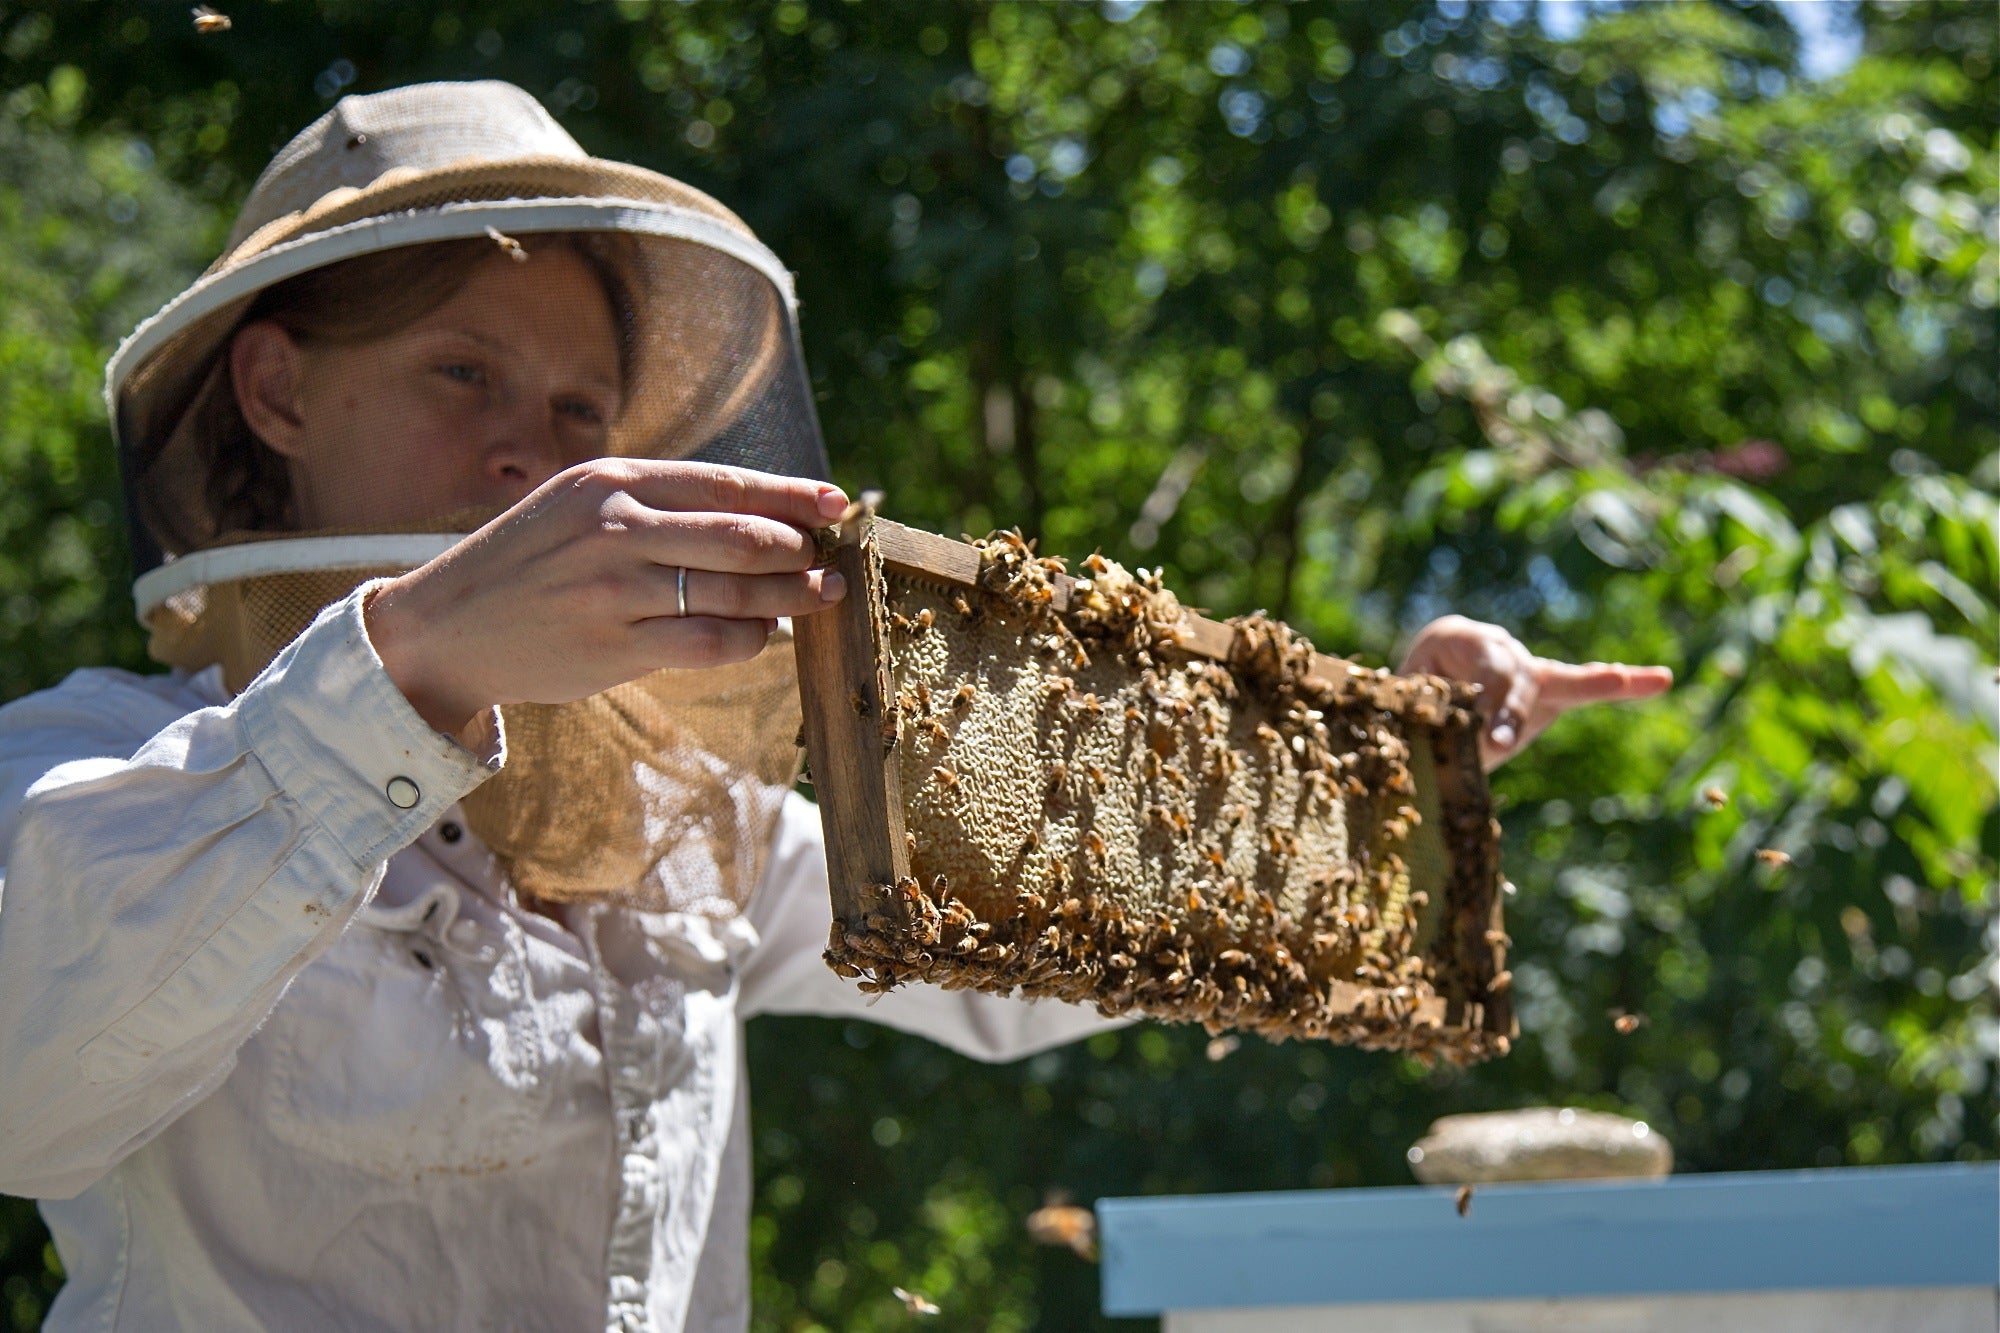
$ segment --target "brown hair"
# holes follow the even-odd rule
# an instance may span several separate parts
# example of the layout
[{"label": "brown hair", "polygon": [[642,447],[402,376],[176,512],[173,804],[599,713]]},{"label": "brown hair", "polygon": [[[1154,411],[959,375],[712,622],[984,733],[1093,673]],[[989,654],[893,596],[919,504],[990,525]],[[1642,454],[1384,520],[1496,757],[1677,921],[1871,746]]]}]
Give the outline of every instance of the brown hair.
[{"label": "brown hair", "polygon": [[[441,307],[460,291],[478,266],[498,257],[494,240],[471,238],[396,248],[356,257],[304,273],[261,291],[237,327],[261,320],[273,321],[297,340],[350,345],[390,336]],[[233,531],[284,531],[297,527],[287,460],[264,444],[242,415],[230,370],[228,349],[233,337],[225,342],[211,387],[193,407],[196,445],[206,478],[205,499],[215,535]],[[621,383],[629,389],[637,313],[625,275],[631,268],[620,238],[606,233],[552,233],[529,240],[536,252],[558,246],[582,259],[602,288],[614,320]],[[157,533],[161,514],[150,515]]]}]

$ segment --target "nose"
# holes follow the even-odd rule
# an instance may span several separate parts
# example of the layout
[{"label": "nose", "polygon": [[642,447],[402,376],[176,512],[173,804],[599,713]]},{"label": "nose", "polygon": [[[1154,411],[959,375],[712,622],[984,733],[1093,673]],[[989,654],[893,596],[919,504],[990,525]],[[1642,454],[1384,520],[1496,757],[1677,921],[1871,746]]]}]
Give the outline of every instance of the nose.
[{"label": "nose", "polygon": [[484,445],[481,467],[487,480],[504,494],[509,504],[525,496],[574,461],[567,457],[553,422],[547,414],[525,404],[510,404],[506,411],[496,414],[493,432]]}]

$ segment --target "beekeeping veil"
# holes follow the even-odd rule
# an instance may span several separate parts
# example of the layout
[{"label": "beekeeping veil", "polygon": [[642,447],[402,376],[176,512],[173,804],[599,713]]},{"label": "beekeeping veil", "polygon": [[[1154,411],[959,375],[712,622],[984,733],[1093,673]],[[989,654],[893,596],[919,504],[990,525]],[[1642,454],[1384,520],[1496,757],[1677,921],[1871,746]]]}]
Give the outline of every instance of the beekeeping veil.
[{"label": "beekeeping veil", "polygon": [[[129,506],[138,610],[157,660],[192,671],[220,663],[231,689],[240,689],[322,609],[367,579],[424,563],[503,508],[387,466],[355,469],[365,523],[305,519],[288,464],[248,427],[232,381],[230,341],[246,323],[268,317],[305,340],[363,342],[439,308],[485,264],[570,263],[604,304],[594,327],[611,330],[620,383],[612,413],[596,422],[603,455],[700,459],[824,478],[826,461],[799,352],[790,275],[742,221],[702,192],[647,170],[588,156],[530,95],[506,83],[428,84],[344,99],[283,149],[253,186],[222,255],[192,286],[136,330],[111,361],[107,386]],[[506,707],[507,765],[467,801],[468,817],[525,893],[548,899],[614,899],[646,907],[730,914],[755,884],[778,804],[794,775],[798,701],[783,634],[754,663],[719,671],[664,671],[571,705]],[[537,372],[504,359],[561,340],[552,313],[529,304],[508,314],[521,347],[500,349],[494,379]]]}]

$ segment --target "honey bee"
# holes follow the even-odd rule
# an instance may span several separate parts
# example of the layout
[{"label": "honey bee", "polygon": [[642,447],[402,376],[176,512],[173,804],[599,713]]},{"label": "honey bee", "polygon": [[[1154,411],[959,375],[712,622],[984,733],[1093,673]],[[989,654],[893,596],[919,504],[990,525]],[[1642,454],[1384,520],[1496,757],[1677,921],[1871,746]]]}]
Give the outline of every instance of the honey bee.
[{"label": "honey bee", "polygon": [[965,597],[961,594],[954,593],[950,603],[954,611],[963,618],[971,618],[973,614],[973,609]]},{"label": "honey bee", "polygon": [[198,34],[206,35],[228,31],[233,26],[231,18],[206,4],[193,7],[193,25]]},{"label": "honey bee", "polygon": [[1087,1261],[1095,1261],[1097,1254],[1095,1216],[1090,1210],[1057,1201],[1053,1199],[1026,1217],[1026,1227],[1031,1238],[1038,1244],[1065,1247]]},{"label": "honey bee", "polygon": [[922,682],[918,682],[915,687],[916,696],[920,710],[925,713],[932,712],[932,696],[928,685]]},{"label": "honey bee", "polygon": [[1086,762],[1083,766],[1087,778],[1097,790],[1104,791],[1108,785],[1108,780],[1104,769],[1093,763]]},{"label": "honey bee", "polygon": [[1135,723],[1141,721],[1143,717],[1142,711],[1135,705],[1128,705],[1125,710],[1125,717],[1128,722]]},{"label": "honey bee", "polygon": [[1094,692],[1084,694],[1076,703],[1077,707],[1086,714],[1093,717],[1101,716],[1105,710],[1104,704]]},{"label": "honey bee", "polygon": [[1511,971],[1504,970],[1495,974],[1488,984],[1488,991],[1492,994],[1498,994],[1503,993],[1511,987],[1512,979]]},{"label": "honey bee", "polygon": [[1186,836],[1192,828],[1192,820],[1188,813],[1182,810],[1176,809],[1168,812],[1166,821],[1177,833]]},{"label": "honey bee", "polygon": [[1094,575],[1102,575],[1109,572],[1109,566],[1100,554],[1094,552],[1083,560],[1085,565]]},{"label": "honey bee", "polygon": [[1217,957],[1217,961],[1225,966],[1232,967],[1240,967],[1247,966],[1251,961],[1251,957],[1247,952],[1237,949],[1229,949],[1221,952]]},{"label": "honey bee", "polygon": [[1710,786],[1701,791],[1702,798],[1711,809],[1720,809],[1726,807],[1730,801],[1729,794],[1719,787]]},{"label": "honey bee", "polygon": [[1793,858],[1787,853],[1780,850],[1768,848],[1759,848],[1755,854],[1758,860],[1764,864],[1776,868],[1791,864]]},{"label": "honey bee", "polygon": [[941,788],[948,791],[956,790],[959,784],[959,777],[955,770],[946,764],[940,763],[933,771],[933,775]]},{"label": "honey bee", "polygon": [[951,733],[943,724],[934,718],[924,720],[923,726],[927,733],[935,740],[941,743],[948,743],[951,739]]},{"label": "honey bee", "polygon": [[1267,723],[1260,722],[1255,729],[1255,733],[1258,739],[1268,744],[1280,744],[1282,739],[1279,733]]},{"label": "honey bee", "polygon": [[[489,225],[485,227],[485,234],[512,260],[517,263],[523,263],[529,260],[529,253],[519,241]],[[229,21],[224,17],[223,23],[226,27]],[[199,22],[198,18],[197,25],[200,31]]]},{"label": "honey bee", "polygon": [[1455,1206],[1457,1214],[1461,1217],[1468,1216],[1474,1193],[1474,1187],[1468,1183],[1458,1187],[1455,1198]]},{"label": "honey bee", "polygon": [[891,611],[890,618],[893,629],[900,631],[907,632],[911,630],[913,624],[910,620],[899,613]]},{"label": "honey bee", "polygon": [[1046,693],[1052,697],[1057,696],[1068,696],[1073,687],[1073,680],[1067,676],[1058,675],[1050,678],[1045,682],[1043,687]]},{"label": "honey bee", "polygon": [[1188,893],[1186,901],[1187,910],[1192,913],[1201,911],[1204,905],[1204,901],[1198,888],[1191,888]]},{"label": "honey bee", "polygon": [[1171,763],[1161,765],[1161,776],[1178,788],[1185,788],[1187,784],[1187,779],[1180,769]]},{"label": "honey bee", "polygon": [[940,1307],[933,1303],[921,1294],[907,1290],[899,1286],[892,1286],[892,1292],[897,1299],[903,1302],[909,1314],[916,1316],[934,1316],[940,1313]]},{"label": "honey bee", "polygon": [[969,709],[978,696],[977,687],[967,681],[959,687],[954,696],[954,707],[960,710]]},{"label": "honey bee", "polygon": [[1022,853],[1030,852],[1038,848],[1042,842],[1038,830],[1030,829],[1025,836],[1022,846]]},{"label": "honey bee", "polygon": [[1205,1046],[1205,1056],[1211,1062],[1219,1062],[1238,1049],[1241,1044],[1240,1038],[1232,1034],[1214,1037]]},{"label": "honey bee", "polygon": [[915,629],[920,632],[931,629],[935,620],[935,612],[930,608],[920,608],[914,619]]},{"label": "honey bee", "polygon": [[866,716],[868,712],[868,703],[866,698],[860,690],[850,691],[849,701],[852,708],[859,715]]},{"label": "honey bee", "polygon": [[1618,1011],[1613,1016],[1614,1029],[1621,1035],[1630,1035],[1646,1024],[1647,1020],[1644,1015]]},{"label": "honey bee", "polygon": [[1204,857],[1210,864],[1218,869],[1222,868],[1226,863],[1226,857],[1222,849],[1218,847],[1207,847],[1203,853]]},{"label": "honey bee", "polygon": [[[1068,864],[1061,860],[1052,859],[1051,873],[1054,886],[1059,892],[1065,889],[1069,881],[1070,871]],[[1038,900],[1037,907],[1040,905]]]},{"label": "honey bee", "polygon": [[1096,859],[1101,859],[1106,855],[1107,845],[1103,837],[1093,829],[1084,834],[1084,843],[1087,853]]}]

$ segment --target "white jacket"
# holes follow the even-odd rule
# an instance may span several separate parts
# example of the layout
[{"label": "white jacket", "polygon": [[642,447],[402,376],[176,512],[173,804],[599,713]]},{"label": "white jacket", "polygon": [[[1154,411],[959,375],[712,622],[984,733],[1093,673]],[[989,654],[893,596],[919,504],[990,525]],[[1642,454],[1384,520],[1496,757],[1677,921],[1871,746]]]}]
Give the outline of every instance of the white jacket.
[{"label": "white jacket", "polygon": [[1011,1059],[1110,1025],[1093,1012],[917,987],[871,1005],[819,959],[830,922],[821,829],[812,804],[789,797],[766,873],[744,919],[718,931],[699,919],[594,906],[569,908],[563,925],[521,907],[453,808],[503,757],[476,755],[425,726],[385,674],[363,630],[357,593],[330,609],[234,701],[212,671],[189,678],[90,669],[0,712],[0,1191],[38,1197],[69,1276],[48,1329],[743,1329],[748,1316],[749,1159],[741,1023],[757,1013],[848,1014],[922,1033],[983,1060]]}]

